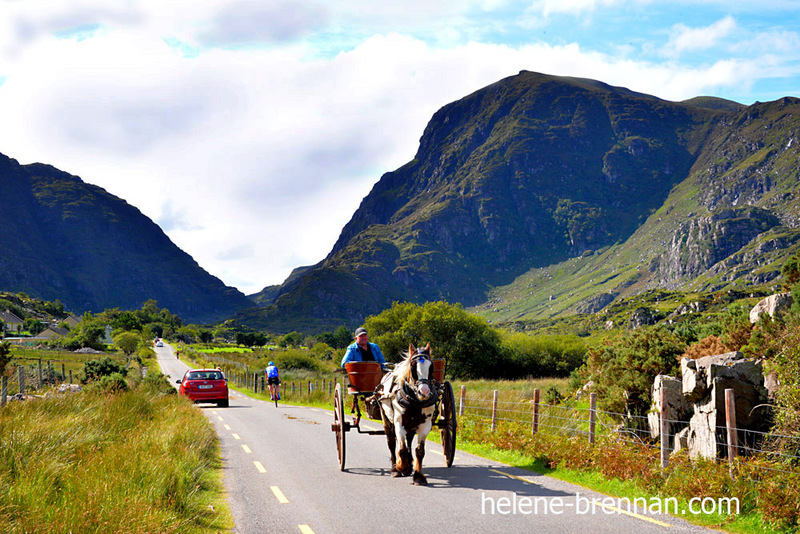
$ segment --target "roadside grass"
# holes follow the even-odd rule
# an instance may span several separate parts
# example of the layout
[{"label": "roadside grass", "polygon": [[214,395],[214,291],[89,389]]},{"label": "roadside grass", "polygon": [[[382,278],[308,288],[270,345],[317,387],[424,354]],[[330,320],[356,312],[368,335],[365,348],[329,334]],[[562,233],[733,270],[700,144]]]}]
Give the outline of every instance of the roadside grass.
[{"label": "roadside grass", "polygon": [[[775,478],[781,485],[764,486],[771,475],[754,464],[742,462],[736,466],[735,478],[731,479],[727,465],[711,461],[693,461],[685,456],[672,457],[667,469],[662,472],[657,459],[658,452],[646,446],[636,446],[606,437],[593,446],[583,437],[554,436],[541,433],[531,437],[529,426],[503,422],[492,433],[486,421],[468,417],[460,419],[457,449],[578,485],[615,498],[625,498],[632,502],[639,497],[651,502],[665,503],[667,498],[677,501],[677,516],[695,524],[737,533],[797,532],[796,516],[790,511],[798,505],[796,486],[787,485],[781,476]],[[739,513],[691,513],[700,509],[700,502],[690,503],[693,498],[718,500],[735,497],[739,500]],[[789,502],[782,502],[778,492]],[[783,503],[783,508],[776,506],[776,502]]]},{"label": "roadside grass", "polygon": [[110,394],[92,390],[69,394],[48,394],[45,398],[11,403],[0,409],[0,523],[8,534],[64,532],[119,532],[142,533],[154,532],[203,534],[233,529],[233,524],[221,480],[221,459],[218,441],[209,421],[187,401],[170,392],[171,388],[159,373],[154,373],[128,392]]}]

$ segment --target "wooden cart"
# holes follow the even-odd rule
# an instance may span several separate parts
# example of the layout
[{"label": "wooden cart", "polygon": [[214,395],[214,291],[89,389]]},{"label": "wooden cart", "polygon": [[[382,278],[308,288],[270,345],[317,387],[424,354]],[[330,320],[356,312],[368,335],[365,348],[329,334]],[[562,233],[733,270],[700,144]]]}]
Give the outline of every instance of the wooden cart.
[{"label": "wooden cart", "polygon": [[[355,428],[358,433],[374,435],[385,435],[385,430],[361,430],[360,423],[362,415],[361,408],[362,403],[369,418],[381,420],[380,412],[375,412],[375,407],[368,407],[367,403],[372,402],[375,395],[375,389],[379,384],[383,374],[380,365],[376,362],[351,362],[344,365],[348,379],[347,392],[353,398],[351,412],[352,421],[346,421],[344,411],[344,401],[342,384],[337,382],[334,391],[334,419],[331,427],[335,435],[340,470],[345,470],[346,450],[346,433]],[[438,395],[435,411],[434,425],[439,428],[443,451],[447,467],[451,467],[456,449],[457,422],[453,390],[449,381],[444,381],[445,360],[434,360],[434,380]]]}]

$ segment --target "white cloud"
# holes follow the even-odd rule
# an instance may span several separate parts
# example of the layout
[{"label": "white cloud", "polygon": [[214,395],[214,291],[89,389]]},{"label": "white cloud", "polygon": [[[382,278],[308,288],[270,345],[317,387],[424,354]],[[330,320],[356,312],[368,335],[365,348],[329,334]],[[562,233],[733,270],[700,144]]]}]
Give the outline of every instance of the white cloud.
[{"label": "white cloud", "polygon": [[546,17],[555,14],[564,14],[579,15],[592,12],[599,8],[606,8],[625,3],[627,0],[535,0],[531,7],[532,11],[539,12]]},{"label": "white cloud", "polygon": [[729,15],[708,26],[699,28],[690,28],[683,24],[678,24],[673,27],[671,36],[664,50],[667,55],[676,56],[686,52],[690,52],[702,50],[706,50],[715,46],[723,39],[730,35],[736,28],[736,20]]}]

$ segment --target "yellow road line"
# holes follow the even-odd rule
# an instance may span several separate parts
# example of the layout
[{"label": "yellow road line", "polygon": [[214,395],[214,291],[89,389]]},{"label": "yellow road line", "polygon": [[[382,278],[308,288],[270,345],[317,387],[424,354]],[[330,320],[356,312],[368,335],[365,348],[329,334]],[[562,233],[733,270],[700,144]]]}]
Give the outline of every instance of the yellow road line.
[{"label": "yellow road line", "polygon": [[505,476],[514,479],[527,483],[527,484],[536,485],[536,483],[521,477],[517,476],[507,473],[494,469],[488,469],[491,471]]},{"label": "yellow road line", "polygon": [[237,440],[240,440],[241,439],[240,436],[236,433],[232,433],[232,437]]},{"label": "yellow road line", "polygon": [[613,506],[605,504],[600,501],[593,501],[598,505],[609,510],[617,513],[621,513],[635,518],[650,522],[657,525],[668,528],[673,526],[673,525],[645,516],[638,514]]},{"label": "yellow road line", "polygon": [[254,464],[257,470],[262,474],[266,473],[266,470],[262,464],[258,461],[254,461]]},{"label": "yellow road line", "polygon": [[224,421],[223,417],[219,416],[217,416],[218,420],[220,421]]},{"label": "yellow road line", "polygon": [[231,428],[228,424],[224,424],[224,426],[225,430],[230,431],[231,429]]},{"label": "yellow road line", "polygon": [[242,444],[242,447],[245,453],[249,454],[252,453],[252,452],[249,447],[245,444]]},{"label": "yellow road line", "polygon": [[298,525],[298,526],[302,534],[315,534],[313,530],[307,525],[305,524]]},{"label": "yellow road line", "polygon": [[271,489],[273,493],[279,502],[279,503],[284,504],[289,503],[288,499],[285,496],[281,490],[276,486],[271,486]]},{"label": "yellow road line", "polygon": [[[610,505],[602,503],[602,501],[594,500],[591,502],[600,506],[608,510],[627,515],[631,517],[652,523],[667,528],[671,527],[674,525],[645,516],[638,514]],[[495,469],[488,469],[491,471],[513,479],[515,479],[532,485],[536,485],[535,483],[523,478]]]}]

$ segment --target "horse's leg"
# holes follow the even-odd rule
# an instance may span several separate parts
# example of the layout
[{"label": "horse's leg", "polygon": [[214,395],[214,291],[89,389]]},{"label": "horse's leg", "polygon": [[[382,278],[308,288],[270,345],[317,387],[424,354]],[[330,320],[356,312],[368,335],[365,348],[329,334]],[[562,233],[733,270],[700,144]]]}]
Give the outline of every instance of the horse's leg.
[{"label": "horse's leg", "polygon": [[399,473],[404,476],[408,476],[412,471],[412,457],[408,443],[407,445],[408,437],[403,420],[404,410],[398,405],[393,402],[394,414],[394,425],[396,436],[397,460],[396,468]]},{"label": "horse's leg", "polygon": [[401,476],[396,465],[396,446],[397,442],[393,418],[393,413],[391,403],[391,401],[381,401],[384,429],[387,439],[387,444],[390,451],[391,469],[391,473],[393,477]]},{"label": "horse's leg", "polygon": [[425,442],[428,434],[432,428],[433,407],[422,409],[422,417],[423,421],[419,426],[417,432],[417,446],[415,450],[415,460],[414,464],[413,481],[414,485],[427,485],[427,479],[422,472],[422,465],[425,454]]}]

